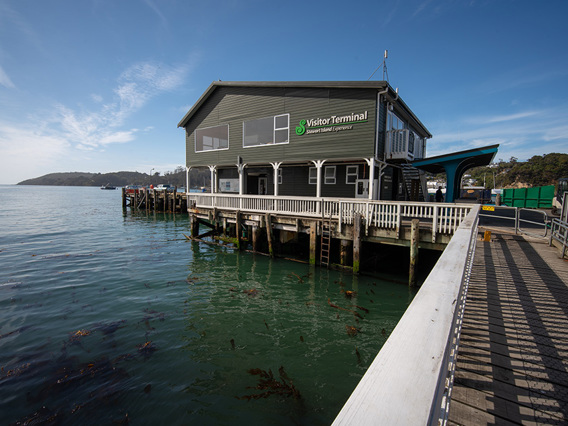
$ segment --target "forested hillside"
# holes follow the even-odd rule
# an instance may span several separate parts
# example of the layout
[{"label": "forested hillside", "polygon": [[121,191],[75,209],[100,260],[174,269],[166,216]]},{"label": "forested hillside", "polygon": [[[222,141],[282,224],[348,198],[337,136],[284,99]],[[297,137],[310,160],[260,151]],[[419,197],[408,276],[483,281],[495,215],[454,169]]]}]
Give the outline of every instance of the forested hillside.
[{"label": "forested hillside", "polygon": [[[186,177],[185,168],[181,166],[176,168],[173,172],[165,172],[162,176],[159,172],[152,175],[144,173],[124,171],[109,173],[70,172],[64,173],[52,173],[36,178],[23,181],[17,185],[43,185],[66,186],[100,186],[109,184],[115,186],[138,185],[148,185],[169,184],[180,187],[184,187],[186,183]],[[202,170],[192,169],[190,173],[191,187],[198,187],[209,186],[210,180],[210,173],[208,169]]]}]

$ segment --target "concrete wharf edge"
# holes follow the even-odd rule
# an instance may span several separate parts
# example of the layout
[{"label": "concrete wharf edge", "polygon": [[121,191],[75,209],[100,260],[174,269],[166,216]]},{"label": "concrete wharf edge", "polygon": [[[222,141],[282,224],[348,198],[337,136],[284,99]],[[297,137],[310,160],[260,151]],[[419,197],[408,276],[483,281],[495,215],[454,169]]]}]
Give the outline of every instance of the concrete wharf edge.
[{"label": "concrete wharf edge", "polygon": [[448,423],[453,425],[520,424],[568,424],[568,262],[560,258],[558,250],[547,245],[545,241],[514,235],[494,234],[490,242],[477,242],[471,274],[460,339],[454,383],[451,398]]}]

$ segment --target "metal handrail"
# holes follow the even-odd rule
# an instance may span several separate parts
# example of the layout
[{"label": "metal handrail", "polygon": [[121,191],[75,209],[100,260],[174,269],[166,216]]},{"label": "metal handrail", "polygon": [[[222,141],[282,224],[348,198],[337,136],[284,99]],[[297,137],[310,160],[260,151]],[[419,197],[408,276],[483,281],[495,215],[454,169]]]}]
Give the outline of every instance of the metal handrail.
[{"label": "metal handrail", "polygon": [[426,424],[435,425],[443,423],[447,417],[453,372],[455,368],[455,355],[461,329],[461,322],[477,233],[478,210],[474,208],[460,226],[426,280],[352,394],[334,421],[333,425],[372,424],[391,425]]},{"label": "metal handrail", "polygon": [[564,258],[565,254],[568,249],[568,222],[565,222],[559,219],[554,218],[551,222],[551,232],[550,236],[549,245],[551,247],[553,239],[557,241],[562,245],[561,250],[561,257]]},{"label": "metal handrail", "polygon": [[[548,230],[547,223],[548,225],[548,215],[545,211],[526,208],[503,206],[483,205],[481,208],[480,216],[506,220],[514,221],[514,225],[512,225],[516,234],[520,233],[540,238],[546,238]],[[537,222],[522,218],[522,211],[528,211],[536,213],[541,213],[543,216],[543,222]],[[543,225],[544,234],[536,234],[526,230],[522,229],[521,225],[522,223],[538,225]],[[514,210],[514,217],[482,213],[486,211],[491,208],[493,212],[495,208],[503,210]]]}]

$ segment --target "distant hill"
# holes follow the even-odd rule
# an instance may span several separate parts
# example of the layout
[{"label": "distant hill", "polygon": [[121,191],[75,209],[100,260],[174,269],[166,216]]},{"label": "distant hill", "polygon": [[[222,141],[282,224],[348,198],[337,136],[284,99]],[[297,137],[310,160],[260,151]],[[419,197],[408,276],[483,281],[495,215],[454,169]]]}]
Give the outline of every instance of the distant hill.
[{"label": "distant hill", "polygon": [[[60,186],[101,186],[109,184],[113,186],[170,184],[180,187],[185,186],[186,180],[185,168],[179,167],[173,172],[167,172],[162,175],[158,173],[151,175],[144,173],[125,171],[106,173],[74,172],[53,173],[20,182],[17,185],[37,185]],[[210,182],[210,174],[208,170],[203,170],[191,169],[190,174],[191,186],[196,187],[209,186]]]}]

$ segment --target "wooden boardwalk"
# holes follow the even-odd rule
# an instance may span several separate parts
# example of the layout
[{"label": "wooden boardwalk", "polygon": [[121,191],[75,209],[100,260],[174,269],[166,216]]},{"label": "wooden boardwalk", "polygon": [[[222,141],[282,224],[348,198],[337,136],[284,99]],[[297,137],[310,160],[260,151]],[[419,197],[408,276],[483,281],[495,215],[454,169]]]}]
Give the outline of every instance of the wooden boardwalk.
[{"label": "wooden boardwalk", "polygon": [[493,236],[491,242],[477,242],[464,317],[449,415],[449,425],[520,424],[568,424],[568,262],[559,258],[558,250],[542,242],[530,241],[520,236],[502,234]]}]

